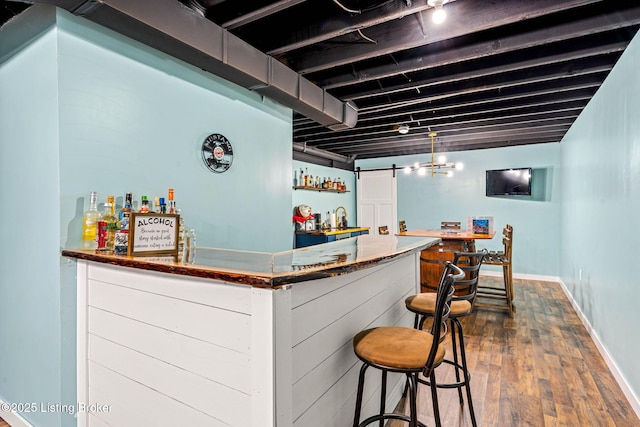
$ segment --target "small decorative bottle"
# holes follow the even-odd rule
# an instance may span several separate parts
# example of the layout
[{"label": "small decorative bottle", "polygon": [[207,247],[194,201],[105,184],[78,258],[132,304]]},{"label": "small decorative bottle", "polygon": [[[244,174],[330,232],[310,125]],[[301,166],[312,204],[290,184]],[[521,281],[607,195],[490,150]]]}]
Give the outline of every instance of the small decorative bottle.
[{"label": "small decorative bottle", "polygon": [[140,213],[149,213],[150,211],[149,207],[149,203],[148,199],[146,195],[142,195],[144,196],[141,196],[141,206],[139,210]]},{"label": "small decorative bottle", "polygon": [[90,205],[88,210],[84,212],[83,216],[82,235],[82,249],[95,249],[97,245],[96,240],[96,231],[97,223],[101,215],[97,208],[97,192],[90,192]]},{"label": "small decorative bottle", "polygon": [[98,222],[97,233],[97,245],[96,252],[101,253],[110,254],[114,254],[115,236],[118,226],[118,220],[115,214],[114,196],[108,196],[107,201],[104,205],[104,213]]},{"label": "small decorative bottle", "polygon": [[118,215],[119,223],[119,227],[115,234],[114,248],[114,252],[120,255],[124,255],[128,253],[128,241],[129,231],[130,215],[133,210],[132,205],[133,197],[132,193],[126,193],[124,204]]},{"label": "small decorative bottle", "polygon": [[168,192],[169,212],[169,214],[174,214],[178,213],[176,209],[176,206],[174,198],[174,189],[169,187]]}]

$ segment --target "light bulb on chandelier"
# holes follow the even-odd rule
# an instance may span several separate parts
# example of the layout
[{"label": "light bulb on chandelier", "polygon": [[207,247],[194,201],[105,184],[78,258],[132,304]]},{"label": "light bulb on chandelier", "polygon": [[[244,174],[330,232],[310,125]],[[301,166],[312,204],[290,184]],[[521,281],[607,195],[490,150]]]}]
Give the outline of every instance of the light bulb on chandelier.
[{"label": "light bulb on chandelier", "polygon": [[412,166],[406,166],[403,168],[406,174],[416,170],[420,176],[425,175],[430,172],[431,176],[435,176],[437,174],[443,174],[450,178],[454,175],[452,170],[445,171],[442,169],[453,169],[462,170],[464,165],[460,162],[456,163],[447,163],[445,155],[439,155],[436,162],[434,147],[434,143],[437,132],[431,132],[427,135],[431,138],[431,162],[417,162]]},{"label": "light bulb on chandelier", "polygon": [[449,0],[428,0],[426,3],[434,9],[432,16],[432,20],[436,25],[440,24],[444,22],[446,18],[446,13],[443,7]]},{"label": "light bulb on chandelier", "polygon": [[402,169],[405,174],[411,174],[412,172],[416,172],[421,176],[427,175],[429,172],[433,177],[437,174],[442,174],[452,178],[454,172],[450,169],[462,170],[464,166],[461,162],[456,163],[446,162],[446,157],[443,155],[439,155],[436,162],[434,147],[435,138],[438,134],[435,132],[429,132],[428,135],[431,140],[431,162],[416,162],[412,165],[409,165],[398,167],[394,164],[392,167],[368,169],[363,169],[357,168],[357,173],[370,171],[393,170],[395,175],[395,170]]}]

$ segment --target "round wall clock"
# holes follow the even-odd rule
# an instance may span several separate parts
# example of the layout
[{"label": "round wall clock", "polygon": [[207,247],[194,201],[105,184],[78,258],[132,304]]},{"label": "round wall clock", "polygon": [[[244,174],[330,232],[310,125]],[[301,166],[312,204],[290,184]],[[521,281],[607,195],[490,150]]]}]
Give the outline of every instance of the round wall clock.
[{"label": "round wall clock", "polygon": [[223,135],[215,133],[208,136],[204,141],[201,149],[203,161],[209,170],[216,173],[223,173],[229,169],[233,160],[233,151],[231,143]]}]

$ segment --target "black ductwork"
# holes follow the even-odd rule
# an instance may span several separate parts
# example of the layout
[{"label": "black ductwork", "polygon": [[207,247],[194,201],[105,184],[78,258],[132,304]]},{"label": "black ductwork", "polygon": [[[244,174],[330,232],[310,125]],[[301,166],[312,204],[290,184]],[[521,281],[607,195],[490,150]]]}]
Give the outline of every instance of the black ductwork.
[{"label": "black ductwork", "polygon": [[83,17],[229,81],[264,95],[333,130],[352,128],[357,124],[358,111],[355,105],[341,101],[278,61],[260,51],[180,2],[174,0],[35,0],[28,3],[51,4],[65,9],[76,15]]}]

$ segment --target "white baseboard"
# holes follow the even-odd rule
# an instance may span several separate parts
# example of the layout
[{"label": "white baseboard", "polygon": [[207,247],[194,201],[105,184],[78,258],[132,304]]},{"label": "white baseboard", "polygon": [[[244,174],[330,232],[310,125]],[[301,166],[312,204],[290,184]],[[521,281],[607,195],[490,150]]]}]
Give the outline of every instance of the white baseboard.
[{"label": "white baseboard", "polygon": [[[528,274],[514,273],[513,276],[514,279],[532,280],[556,282],[557,284],[560,280],[560,278],[556,276],[552,276],[538,275]],[[493,277],[502,277],[503,274],[502,271],[485,270],[481,270],[480,276]]]},{"label": "white baseboard", "polygon": [[[18,413],[14,411],[8,411],[0,410],[0,417],[5,421],[12,427],[32,427],[34,426],[27,421]],[[0,397],[0,407],[11,403],[3,401]]]},{"label": "white baseboard", "polygon": [[567,296],[577,314],[596,346],[616,381],[621,388],[623,393],[626,397],[638,418],[640,418],[640,401],[631,388],[623,375],[601,341],[596,331],[592,327],[562,280],[558,279],[557,281]]}]

